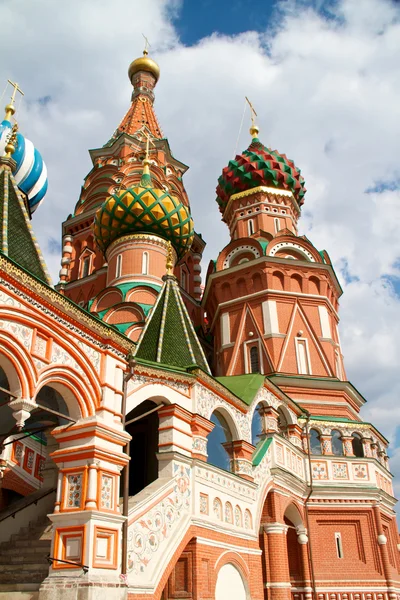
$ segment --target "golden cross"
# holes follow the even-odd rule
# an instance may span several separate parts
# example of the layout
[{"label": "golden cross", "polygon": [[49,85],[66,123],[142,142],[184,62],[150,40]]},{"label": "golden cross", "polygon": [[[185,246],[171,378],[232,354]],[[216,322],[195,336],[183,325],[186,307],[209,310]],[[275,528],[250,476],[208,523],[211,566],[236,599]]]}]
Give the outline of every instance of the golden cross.
[{"label": "golden cross", "polygon": [[255,116],[257,116],[257,114],[252,104],[246,95],[245,98],[247,102],[249,105],[251,112],[251,118],[252,124],[254,127],[255,123]]},{"label": "golden cross", "polygon": [[145,47],[143,53],[143,54],[147,55],[148,53],[148,46],[149,48],[151,44],[149,42],[148,38],[142,33],[143,38],[144,36],[145,43]]},{"label": "golden cross", "polygon": [[8,79],[8,83],[14,88],[11,97],[11,104],[13,104],[15,100],[15,96],[17,91],[23,96],[24,96],[24,94],[18,84],[19,83],[15,83]]}]

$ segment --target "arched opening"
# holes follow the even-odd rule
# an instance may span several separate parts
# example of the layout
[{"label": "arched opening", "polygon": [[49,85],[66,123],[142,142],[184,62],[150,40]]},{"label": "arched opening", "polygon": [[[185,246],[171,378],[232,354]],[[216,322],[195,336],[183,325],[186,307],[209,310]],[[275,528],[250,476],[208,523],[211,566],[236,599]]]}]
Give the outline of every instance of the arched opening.
[{"label": "arched opening", "polygon": [[142,274],[143,274],[147,275],[149,271],[149,253],[147,252],[143,252],[142,259]]},{"label": "arched opening", "polygon": [[364,457],[364,452],[361,435],[355,432],[353,434],[352,432],[353,439],[352,441],[353,453],[356,457],[360,457],[360,458]]},{"label": "arched opening", "polygon": [[292,585],[301,583],[302,578],[302,562],[301,549],[298,540],[298,528],[303,527],[302,519],[296,507],[292,504],[285,510],[284,520],[288,528],[286,538],[288,563],[289,569],[290,581]]},{"label": "arched opening", "polygon": [[286,437],[288,436],[288,432],[289,416],[286,409],[284,407],[280,406],[278,408],[278,429],[280,434]]},{"label": "arched opening", "polygon": [[256,446],[259,441],[263,431],[263,421],[262,416],[263,408],[263,404],[259,403],[256,407],[253,415],[251,427],[252,445]]},{"label": "arched opening", "polygon": [[341,432],[337,430],[332,430],[331,434],[332,438],[331,445],[332,443],[332,453],[335,455],[339,456],[343,456],[344,452],[343,451],[343,445],[341,437]]},{"label": "arched opening", "polygon": [[215,600],[239,600],[246,600],[248,597],[245,584],[239,569],[231,563],[227,563],[221,567],[218,573],[215,594]]},{"label": "arched opening", "polygon": [[158,435],[159,419],[157,411],[142,417],[146,413],[157,407],[156,403],[150,400],[146,400],[126,415],[126,430],[132,437],[130,445],[129,490],[129,496],[133,496],[157,479],[158,475],[158,462],[157,458],[158,446]]},{"label": "arched opening", "polygon": [[230,469],[230,460],[227,452],[223,445],[224,444],[232,441],[232,434],[227,422],[223,416],[219,411],[215,411],[211,416],[210,420],[215,426],[208,436],[207,441],[207,451],[208,455],[207,462],[222,469],[229,471]]},{"label": "arched opening", "polygon": [[311,454],[316,455],[320,455],[322,454],[321,447],[321,443],[320,436],[319,432],[315,429],[311,429],[310,432],[310,441],[309,439],[310,446],[310,450]]},{"label": "arched opening", "polygon": [[231,288],[230,284],[228,282],[224,282],[221,288],[222,294],[222,301],[226,301],[232,299],[232,295]]}]

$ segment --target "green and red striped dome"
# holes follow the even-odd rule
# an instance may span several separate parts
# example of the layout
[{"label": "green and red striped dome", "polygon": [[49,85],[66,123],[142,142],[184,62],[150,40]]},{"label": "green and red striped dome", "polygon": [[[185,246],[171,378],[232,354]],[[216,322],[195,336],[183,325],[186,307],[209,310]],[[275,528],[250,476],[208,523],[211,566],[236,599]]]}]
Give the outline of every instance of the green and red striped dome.
[{"label": "green and red striped dome", "polygon": [[218,178],[217,201],[223,214],[229,199],[232,195],[258,187],[264,186],[291,191],[300,206],[304,203],[304,196],[306,191],[304,179],[301,175],[300,169],[295,166],[294,162],[276,150],[272,150],[263,145],[258,139],[254,138],[248,149],[229,162],[228,166],[223,169],[222,175]]}]

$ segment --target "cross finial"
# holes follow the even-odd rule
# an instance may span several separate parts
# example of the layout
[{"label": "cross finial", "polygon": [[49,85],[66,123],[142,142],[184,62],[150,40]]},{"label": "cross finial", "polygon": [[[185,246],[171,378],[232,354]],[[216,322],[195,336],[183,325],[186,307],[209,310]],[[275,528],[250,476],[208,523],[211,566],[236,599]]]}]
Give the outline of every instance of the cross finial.
[{"label": "cross finial", "polygon": [[154,147],[155,145],[149,133],[143,130],[143,134],[146,138],[145,157],[143,164],[147,167],[150,163],[149,157],[150,147],[150,142]]},{"label": "cross finial", "polygon": [[252,135],[253,139],[258,137],[259,129],[255,122],[255,117],[257,117],[257,114],[252,104],[246,95],[245,99],[249,105],[251,113],[251,122],[252,124],[250,128],[250,134]]},{"label": "cross finial", "polygon": [[18,83],[13,82],[9,79],[8,78],[8,83],[14,88],[10,99],[10,103],[6,105],[5,110],[5,120],[9,121],[12,116],[15,112],[15,108],[14,104],[15,98],[17,91],[23,96],[25,95],[19,86]]},{"label": "cross finial", "polygon": [[148,49],[150,46],[151,45],[147,37],[142,33],[143,38],[144,36],[145,43],[145,47],[143,53],[145,55],[149,54],[148,53]]}]

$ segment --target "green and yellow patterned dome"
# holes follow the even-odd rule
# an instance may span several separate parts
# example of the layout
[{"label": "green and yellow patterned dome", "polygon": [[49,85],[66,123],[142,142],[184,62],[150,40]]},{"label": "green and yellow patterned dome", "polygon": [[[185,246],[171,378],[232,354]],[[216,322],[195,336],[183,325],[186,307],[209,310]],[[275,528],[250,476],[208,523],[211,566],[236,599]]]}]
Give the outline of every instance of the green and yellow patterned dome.
[{"label": "green and yellow patterned dome", "polygon": [[106,200],[96,213],[94,223],[94,234],[97,244],[104,252],[115,239],[131,233],[146,233],[158,235],[171,243],[180,259],[190,248],[193,240],[194,232],[193,222],[188,208],[177,198],[163,189],[153,188],[147,164],[145,165],[144,172],[139,185],[113,194]]}]

